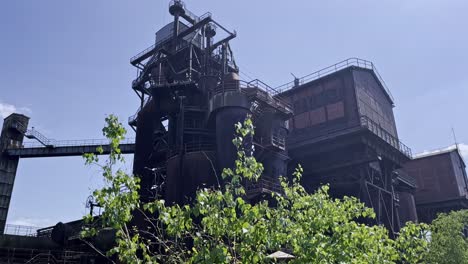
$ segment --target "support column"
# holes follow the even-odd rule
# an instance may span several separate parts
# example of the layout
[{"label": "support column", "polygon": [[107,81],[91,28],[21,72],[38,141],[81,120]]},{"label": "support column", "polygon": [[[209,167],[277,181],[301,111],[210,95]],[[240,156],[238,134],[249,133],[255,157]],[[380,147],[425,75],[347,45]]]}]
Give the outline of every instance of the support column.
[{"label": "support column", "polygon": [[0,235],[4,233],[9,207],[19,160],[19,156],[10,157],[6,154],[5,150],[12,146],[21,146],[23,142],[24,137],[29,121],[29,117],[19,114],[14,113],[4,119],[3,127],[1,132],[0,141]]}]

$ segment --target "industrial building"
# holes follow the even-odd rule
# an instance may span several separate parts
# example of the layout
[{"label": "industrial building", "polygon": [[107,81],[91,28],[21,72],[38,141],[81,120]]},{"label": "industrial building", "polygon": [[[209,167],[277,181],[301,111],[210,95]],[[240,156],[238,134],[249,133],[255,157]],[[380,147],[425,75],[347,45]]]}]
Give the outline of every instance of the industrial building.
[{"label": "industrial building", "polygon": [[[279,176],[289,175],[298,163],[304,167],[303,184],[310,192],[323,184],[329,184],[333,197],[354,196],[376,211],[377,218],[371,224],[385,225],[393,237],[407,221],[430,221],[436,212],[468,207],[467,180],[464,163],[458,152],[452,151],[431,156],[413,158],[410,148],[400,141],[393,112],[394,100],[388,88],[372,62],[356,58],[348,59],[275,88],[260,80],[242,80],[229,42],[236,37],[236,32],[226,29],[208,13],[198,16],[190,12],[182,1],[174,0],[168,5],[173,21],[156,32],[155,44],[130,59],[130,63],[138,69],[138,75],[131,85],[140,103],[139,109],[129,118],[128,123],[136,132],[136,138],[122,143],[122,153],[134,153],[133,173],[141,179],[140,197],[144,202],[163,197],[168,203],[187,203],[200,186],[218,186],[217,176],[223,168],[232,167],[237,152],[231,142],[234,135],[234,124],[251,115],[257,131],[251,142],[255,147],[254,157],[264,164],[265,170],[258,182],[246,182],[247,198],[253,202],[263,199],[268,193],[280,191]],[[53,141],[28,126],[29,117],[15,113],[5,119],[0,140],[0,232],[5,234],[0,237],[0,263],[49,263],[51,259],[59,263],[100,263],[105,261],[78,238],[81,220],[32,231],[25,236],[5,233],[6,221],[18,163],[21,158],[65,156],[76,156],[95,151],[97,146],[104,145],[104,154],[109,152],[105,141]],[[103,248],[112,243],[112,233],[104,230],[95,243]],[[23,144],[24,137],[37,140],[37,144]]]},{"label": "industrial building", "polygon": [[417,188],[414,194],[414,197],[417,209],[417,213],[419,221],[429,223],[436,218],[438,213],[447,213],[453,210],[468,209],[468,178],[466,172],[466,166],[458,148],[458,147],[435,151],[430,153],[417,156],[409,162],[405,163],[404,168],[408,175],[416,180]]},{"label": "industrial building", "polygon": [[377,217],[375,224],[384,224],[393,235],[398,231],[402,223],[400,219],[416,221],[414,204],[409,209],[407,199],[412,199],[411,191],[416,187],[412,179],[398,172],[411,157],[411,150],[399,140],[393,112],[393,98],[372,62],[358,59],[349,59],[280,87],[283,91],[281,95],[288,98],[294,109],[294,117],[289,120],[290,132],[287,143],[289,154],[294,163],[304,164],[304,186],[310,190],[323,184],[330,184],[332,194],[338,197],[346,195],[358,197],[376,212]]}]

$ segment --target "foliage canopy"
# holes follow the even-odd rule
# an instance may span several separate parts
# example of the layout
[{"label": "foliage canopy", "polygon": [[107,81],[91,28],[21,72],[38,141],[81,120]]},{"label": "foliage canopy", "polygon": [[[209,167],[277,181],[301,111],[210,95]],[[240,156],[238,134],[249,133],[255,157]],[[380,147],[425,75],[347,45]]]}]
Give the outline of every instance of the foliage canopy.
[{"label": "foliage canopy", "polygon": [[[118,144],[124,138],[126,131],[116,117],[112,115],[106,118],[106,126],[102,132],[110,141],[111,153],[103,165],[95,154],[85,154],[86,164],[96,164],[101,167],[106,186],[92,193],[104,210],[98,222],[94,221],[92,215],[85,218],[89,225],[82,233],[83,237],[96,235],[99,228],[110,227],[116,230],[116,245],[106,254],[117,256],[120,261],[126,263],[268,263],[280,261],[267,256],[276,251],[287,251],[295,257],[290,263],[421,263],[427,251],[426,225],[409,223],[402,229],[399,237],[395,241],[389,238],[387,230],[381,226],[369,226],[355,219],[375,218],[375,213],[354,197],[345,197],[341,199],[334,199],[328,194],[329,186],[323,186],[314,193],[308,193],[301,184],[302,168],[299,166],[290,178],[281,177],[282,193],[271,192],[271,198],[255,203],[250,203],[245,197],[244,182],[249,181],[257,181],[263,173],[263,166],[253,156],[254,149],[247,143],[254,133],[254,125],[249,117],[242,123],[236,124],[236,135],[233,142],[237,149],[237,158],[234,168],[223,169],[222,175],[225,184],[216,187],[199,189],[191,202],[185,205],[167,204],[162,198],[143,204],[138,197],[139,178],[114,168],[118,162],[123,161]],[[133,221],[136,217],[144,219],[146,226],[137,228]]]}]

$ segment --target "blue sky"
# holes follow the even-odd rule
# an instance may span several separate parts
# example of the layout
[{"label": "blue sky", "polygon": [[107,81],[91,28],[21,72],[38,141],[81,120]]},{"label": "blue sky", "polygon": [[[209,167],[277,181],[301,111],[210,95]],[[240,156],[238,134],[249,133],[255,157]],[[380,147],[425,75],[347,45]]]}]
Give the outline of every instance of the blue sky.
[{"label": "blue sky", "polygon": [[[291,72],[298,76],[305,75],[349,57],[359,57],[373,61],[392,92],[396,105],[394,110],[401,140],[417,152],[440,148],[453,144],[451,126],[455,128],[458,140],[468,158],[468,125],[466,121],[468,94],[468,1],[397,0],[311,1],[249,1],[194,0],[186,2],[188,9],[200,15],[207,11],[212,12],[215,19],[228,28],[237,30],[238,37],[231,42],[238,63],[243,73],[276,86],[291,80]],[[31,124],[48,136],[55,139],[77,139],[100,138],[105,115],[114,113],[124,121],[137,110],[138,100],[130,85],[137,72],[129,63],[129,58],[153,43],[155,31],[170,21],[167,1],[153,0],[125,1],[109,1],[15,0],[0,3],[0,117],[16,110],[31,116]],[[43,226],[79,218],[86,212],[84,203],[91,190],[100,184],[98,168],[84,168],[82,158],[25,159],[20,161],[8,219],[8,223]],[[131,154],[127,166],[131,170]]]}]

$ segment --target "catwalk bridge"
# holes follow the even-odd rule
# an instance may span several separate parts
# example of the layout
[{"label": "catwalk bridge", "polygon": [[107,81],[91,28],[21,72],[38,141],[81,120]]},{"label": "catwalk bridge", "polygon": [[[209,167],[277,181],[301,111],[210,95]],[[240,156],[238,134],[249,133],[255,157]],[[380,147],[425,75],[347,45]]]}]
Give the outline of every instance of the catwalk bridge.
[{"label": "catwalk bridge", "polygon": [[[103,149],[103,155],[110,154],[109,140],[105,139],[72,140],[57,140],[49,139],[33,128],[31,129],[26,129],[22,127],[15,127],[19,130],[22,131],[27,138],[36,140],[38,142],[26,142],[23,144],[10,144],[5,153],[10,156],[16,156],[22,158],[49,157],[70,156],[80,156],[86,153],[94,153],[99,154],[96,149],[101,146]],[[121,141],[120,147],[122,154],[133,154],[135,147],[135,138],[130,138]]]}]

